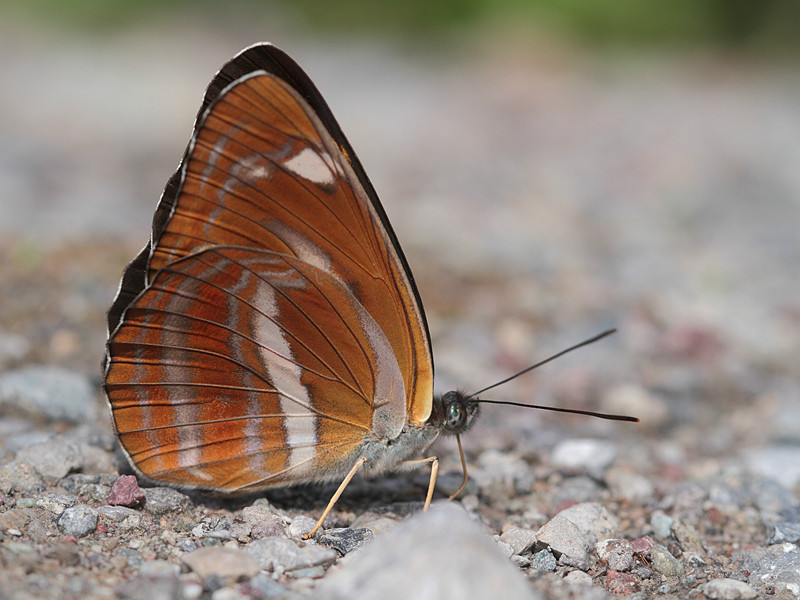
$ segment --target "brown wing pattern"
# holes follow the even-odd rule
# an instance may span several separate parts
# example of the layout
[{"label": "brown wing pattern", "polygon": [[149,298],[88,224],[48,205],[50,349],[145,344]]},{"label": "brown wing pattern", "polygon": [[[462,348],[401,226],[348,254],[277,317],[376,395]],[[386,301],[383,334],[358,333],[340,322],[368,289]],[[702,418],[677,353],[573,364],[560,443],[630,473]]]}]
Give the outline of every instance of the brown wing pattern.
[{"label": "brown wing pattern", "polygon": [[[339,477],[347,461],[369,432],[394,438],[402,427],[405,405],[401,373],[384,334],[346,287],[325,272],[292,256],[235,247],[216,247],[171,263],[159,271],[151,284],[128,309],[110,344],[111,360],[106,385],[114,404],[114,420],[121,442],[140,471],[154,479],[232,492]],[[395,430],[375,431],[375,423],[395,423]],[[379,406],[374,406],[374,397],[385,398]]]},{"label": "brown wing pattern", "polygon": [[325,103],[306,75],[283,52],[262,44],[247,50],[224,67],[212,82],[180,170],[169,181],[154,218],[153,241],[128,267],[110,312],[106,389],[120,440],[139,470],[154,478],[192,486],[232,491],[339,477],[346,459],[369,434],[392,439],[407,421],[420,424],[430,416],[433,368],[424,316],[412,278],[376,195]]}]

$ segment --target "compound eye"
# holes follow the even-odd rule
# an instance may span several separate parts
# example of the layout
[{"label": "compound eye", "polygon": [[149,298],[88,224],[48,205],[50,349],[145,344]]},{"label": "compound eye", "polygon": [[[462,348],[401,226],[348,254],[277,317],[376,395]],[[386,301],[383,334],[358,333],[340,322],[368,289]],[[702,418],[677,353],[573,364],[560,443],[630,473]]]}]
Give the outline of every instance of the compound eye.
[{"label": "compound eye", "polygon": [[445,429],[453,431],[461,429],[464,425],[466,421],[466,412],[460,401],[452,401],[448,403],[446,410]]}]

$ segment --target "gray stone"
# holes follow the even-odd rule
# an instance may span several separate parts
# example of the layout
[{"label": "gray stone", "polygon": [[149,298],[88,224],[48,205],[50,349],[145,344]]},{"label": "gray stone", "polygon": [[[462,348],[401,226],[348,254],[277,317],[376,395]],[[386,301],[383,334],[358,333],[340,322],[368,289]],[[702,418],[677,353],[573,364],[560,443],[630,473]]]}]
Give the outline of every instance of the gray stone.
[{"label": "gray stone", "polygon": [[530,562],[530,570],[531,574],[535,574],[554,571],[557,566],[557,560],[550,551],[543,549],[533,555]]},{"label": "gray stone", "polygon": [[377,538],[369,545],[349,555],[339,569],[327,576],[319,586],[316,595],[320,600],[357,599],[363,600],[405,600],[409,598],[420,600],[463,600],[467,598],[501,598],[532,599],[538,596],[515,567],[499,554],[492,540],[454,503],[434,505],[428,512],[417,514],[404,521],[391,531]]},{"label": "gray stone", "polygon": [[292,520],[287,529],[287,534],[293,538],[300,538],[307,534],[313,529],[316,524],[316,520],[305,516],[298,516]]},{"label": "gray stone", "polygon": [[596,549],[599,559],[607,564],[608,568],[614,571],[629,571],[633,565],[633,549],[628,541],[624,539],[607,539],[596,543]]},{"label": "gray stone", "polygon": [[253,541],[245,546],[245,551],[254,558],[262,569],[269,571],[279,570],[286,572],[317,566],[327,566],[334,562],[338,555],[336,551],[310,542],[303,542],[281,537],[268,537]]},{"label": "gray stone", "polygon": [[792,544],[785,543],[771,546],[765,549],[759,548],[739,552],[733,555],[733,561],[741,570],[749,572],[748,582],[755,587],[772,586],[779,590],[789,590],[796,596],[800,595],[800,548]]},{"label": "gray stone", "polygon": [[204,547],[183,555],[182,559],[185,564],[202,579],[213,576],[217,577],[226,583],[230,583],[250,578],[260,571],[259,564],[251,554],[241,549],[217,546],[215,547]]},{"label": "gray stone", "polygon": [[97,508],[98,514],[112,522],[119,523],[130,517],[140,517],[139,511],[123,506],[116,506],[104,505]]},{"label": "gray stone", "polygon": [[315,538],[316,542],[322,545],[336,550],[339,555],[343,556],[361,547],[369,542],[374,538],[374,534],[370,529],[364,528],[357,529],[349,528],[340,528],[327,530],[318,534]]},{"label": "gray stone", "polygon": [[675,520],[662,511],[656,510],[651,515],[650,522],[654,535],[659,538],[665,538],[671,535],[671,531]]},{"label": "gray stone", "polygon": [[513,555],[521,554],[531,547],[536,541],[536,532],[532,530],[528,529],[513,528],[501,534],[500,540],[510,545]]},{"label": "gray stone", "polygon": [[575,473],[584,473],[601,480],[605,473],[614,462],[617,456],[616,448],[609,441],[589,438],[564,440],[556,445],[551,454],[551,460],[554,466],[563,471]]},{"label": "gray stone", "polygon": [[783,543],[796,543],[800,541],[800,522],[795,522],[781,521],[772,525],[769,529],[767,542],[769,545]]},{"label": "gray stone", "polygon": [[578,570],[575,570],[568,573],[564,576],[563,581],[571,585],[590,586],[592,585],[592,579],[590,575],[582,571]]},{"label": "gray stone", "polygon": [[294,598],[297,596],[292,594],[290,589],[263,573],[259,573],[248,581],[243,583],[240,587],[244,593],[248,594],[248,598],[265,599],[272,599],[276,600]]},{"label": "gray stone", "polygon": [[754,472],[775,480],[787,489],[791,489],[800,482],[800,445],[784,444],[750,450],[744,454],[749,468]]},{"label": "gray stone", "polygon": [[58,494],[47,494],[36,499],[35,505],[59,517],[63,513],[65,509],[75,505],[77,501],[74,497]]},{"label": "gray stone", "polygon": [[56,483],[72,471],[79,470],[82,465],[82,458],[78,447],[59,436],[55,436],[47,441],[24,448],[17,453],[17,458],[22,460],[31,465],[43,478],[45,482]]},{"label": "gray stone", "polygon": [[88,535],[94,532],[97,526],[98,520],[98,515],[96,510],[86,505],[76,505],[65,509],[57,521],[58,529],[66,536],[70,536],[78,538]]},{"label": "gray stone", "polygon": [[673,576],[680,576],[683,572],[683,568],[680,562],[663,546],[656,544],[651,550],[651,554],[652,566],[654,570],[663,575],[668,577]]},{"label": "gray stone", "polygon": [[0,492],[7,494],[12,492],[24,494],[30,494],[40,492],[45,489],[44,481],[37,471],[29,464],[23,460],[19,459],[14,459],[0,466]]},{"label": "gray stone", "polygon": [[536,534],[537,542],[548,546],[555,551],[577,561],[576,567],[588,561],[590,552],[599,539],[614,537],[619,533],[619,521],[598,503],[581,503],[568,508],[560,512],[543,526]]},{"label": "gray stone", "polygon": [[97,416],[97,408],[94,392],[89,378],[82,374],[52,366],[31,366],[0,374],[0,405],[8,405],[33,415],[56,421],[65,421],[73,423],[81,423],[95,420]]},{"label": "gray stone", "polygon": [[155,515],[161,515],[186,509],[190,504],[190,498],[177,490],[170,488],[158,487],[156,488],[146,488],[142,490],[145,496],[144,510]]},{"label": "gray stone", "polygon": [[758,597],[756,590],[745,582],[726,578],[721,578],[708,581],[703,587],[703,594],[708,598],[714,600],[750,600]]}]

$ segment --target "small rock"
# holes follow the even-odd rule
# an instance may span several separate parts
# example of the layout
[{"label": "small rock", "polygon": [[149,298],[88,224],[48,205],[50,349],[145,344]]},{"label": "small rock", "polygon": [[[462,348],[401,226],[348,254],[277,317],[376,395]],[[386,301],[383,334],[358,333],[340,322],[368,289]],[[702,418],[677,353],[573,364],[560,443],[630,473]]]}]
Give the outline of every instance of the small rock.
[{"label": "small rock", "polygon": [[641,427],[656,428],[666,423],[670,417],[669,408],[665,400],[640,386],[631,384],[623,384],[608,390],[603,399],[603,409],[608,412],[638,416],[641,420]]},{"label": "small rock", "polygon": [[327,566],[334,562],[338,555],[334,550],[310,543],[298,542],[289,538],[277,537],[270,537],[253,541],[246,545],[244,550],[255,559],[260,568],[269,571],[281,570],[286,572],[320,565]]},{"label": "small rock", "polygon": [[111,488],[107,501],[109,505],[116,506],[134,507],[142,505],[145,500],[145,495],[139,487],[137,478],[132,475],[121,475],[114,483]]},{"label": "small rock", "polygon": [[532,530],[528,529],[513,528],[501,534],[500,540],[510,545],[512,549],[512,555],[517,555],[521,554],[531,547],[536,541],[536,532]]},{"label": "small rock", "polygon": [[227,583],[231,583],[250,578],[260,571],[260,566],[250,553],[240,549],[217,546],[202,548],[183,555],[182,559],[185,564],[202,579],[212,576],[216,576]]},{"label": "small rock", "polygon": [[671,535],[672,527],[675,521],[675,520],[662,511],[657,510],[652,513],[650,520],[650,524],[653,529],[653,533],[659,538],[665,538]]},{"label": "small rock", "polygon": [[800,542],[800,522],[794,522],[782,521],[776,523],[770,527],[767,541],[768,545],[784,543],[796,543]]},{"label": "small rock", "polygon": [[614,537],[619,531],[619,521],[598,503],[582,503],[570,507],[560,512],[536,532],[537,543],[547,545],[555,551],[572,559],[583,562],[588,561],[590,551],[599,539]]},{"label": "small rock", "polygon": [[578,570],[575,570],[568,573],[563,579],[564,582],[571,585],[592,586],[592,579],[590,575],[582,571]]},{"label": "small rock", "polygon": [[354,550],[361,547],[371,541],[374,537],[372,531],[366,528],[355,529],[349,528],[339,528],[324,531],[316,536],[315,541],[322,545],[336,550],[339,555],[343,556]]},{"label": "small rock", "polygon": [[651,555],[651,550],[657,544],[654,540],[647,535],[629,542],[634,553],[649,559]]},{"label": "small rock", "polygon": [[530,570],[531,574],[535,574],[554,571],[557,567],[557,563],[556,559],[550,551],[543,549],[533,555],[530,562]]},{"label": "small rock", "polygon": [[86,505],[77,505],[72,507],[65,509],[57,521],[58,528],[63,535],[78,538],[88,535],[94,532],[97,526],[98,520],[98,514],[96,510]]},{"label": "small rock", "polygon": [[516,568],[498,553],[494,542],[454,503],[443,503],[433,506],[428,512],[416,514],[405,520],[392,530],[378,537],[367,546],[349,555],[340,567],[321,582],[314,596],[322,600],[356,598],[363,600],[405,600],[409,598],[441,599],[468,598],[511,598],[529,600],[539,597]]},{"label": "small rock", "polygon": [[242,519],[245,523],[252,525],[260,521],[278,516],[270,508],[259,505],[253,505],[251,506],[247,506],[243,508],[241,513]]},{"label": "small rock", "polygon": [[260,539],[266,537],[270,537],[279,536],[283,537],[287,536],[287,530],[283,520],[277,515],[268,515],[267,517],[253,523],[249,534],[252,539]]},{"label": "small rock", "polygon": [[763,474],[768,478],[773,479],[786,489],[791,489],[800,482],[800,446],[791,444],[784,444],[750,450],[744,455],[750,469],[755,473]]},{"label": "small rock", "polygon": [[606,577],[606,587],[610,592],[618,594],[630,594],[640,590],[640,579],[634,575],[613,570],[610,570]]},{"label": "small rock", "polygon": [[58,494],[47,494],[36,499],[35,505],[59,517],[63,513],[65,509],[75,505],[77,501],[74,497]]},{"label": "small rock", "polygon": [[596,544],[596,550],[600,559],[605,562],[610,570],[615,571],[629,571],[633,565],[633,549],[628,541],[624,539],[607,539]]},{"label": "small rock", "polygon": [[288,537],[296,538],[300,538],[312,531],[316,524],[316,520],[305,516],[299,516],[294,518],[287,529]]},{"label": "small rock", "polygon": [[748,582],[756,587],[771,586],[779,590],[790,590],[796,597],[800,591],[800,548],[792,544],[784,543],[762,548],[737,552],[733,557],[733,562],[743,571],[749,572]]},{"label": "small rock", "polygon": [[[157,576],[139,575],[121,585],[116,589],[116,596],[121,600],[176,600],[183,597],[181,591],[181,584],[179,579],[176,575],[162,576]],[[129,566],[132,563],[128,561]]]},{"label": "small rock", "polygon": [[80,469],[82,465],[82,458],[77,446],[59,436],[54,436],[47,441],[24,448],[17,453],[17,457],[33,467],[43,478],[46,482],[57,483],[69,473]]},{"label": "small rock", "polygon": [[750,600],[758,597],[756,590],[748,584],[741,581],[725,578],[719,578],[707,582],[703,587],[703,594],[708,598],[714,600]]},{"label": "small rock", "polygon": [[112,522],[116,523],[120,523],[131,517],[139,517],[140,513],[133,509],[122,506],[114,506],[104,505],[97,508],[98,514]]},{"label": "small rock", "polygon": [[605,479],[615,497],[625,500],[631,503],[640,504],[644,503],[653,498],[655,491],[653,484],[648,478],[639,474],[610,469],[606,475]]},{"label": "small rock", "polygon": [[155,515],[161,515],[186,509],[190,504],[190,500],[188,496],[171,488],[160,487],[156,488],[147,488],[144,490],[145,498],[144,510]]},{"label": "small rock", "polygon": [[28,463],[18,458],[16,458],[0,466],[0,491],[6,494],[13,492],[24,494],[29,494],[42,492],[45,488],[44,481],[37,471]]},{"label": "small rock", "polygon": [[593,501],[600,497],[602,490],[601,485],[591,478],[586,476],[577,476],[564,479],[558,488],[553,499],[553,505],[562,508],[576,504]]},{"label": "small rock", "polygon": [[652,566],[654,570],[667,577],[674,576],[680,576],[683,572],[683,568],[680,562],[663,546],[657,544],[652,548],[651,553]]},{"label": "small rock", "polygon": [[31,366],[0,374],[0,405],[7,404],[34,416],[40,416],[53,421],[66,421],[72,423],[83,423],[95,420],[97,411],[93,389],[89,378],[82,374],[57,367],[47,366]]},{"label": "small rock", "polygon": [[551,460],[554,466],[564,471],[574,473],[584,473],[601,480],[604,474],[617,458],[616,448],[609,441],[587,438],[582,439],[569,439],[558,443],[552,451]]},{"label": "small rock", "polygon": [[240,586],[243,592],[251,598],[268,599],[287,599],[291,596],[289,588],[279,583],[270,577],[262,573],[258,573],[251,579]]},{"label": "small rock", "polygon": [[399,518],[382,515],[377,515],[371,512],[367,512],[359,516],[351,523],[351,527],[358,529],[365,528],[370,530],[376,536],[386,532],[397,526],[399,522]]}]

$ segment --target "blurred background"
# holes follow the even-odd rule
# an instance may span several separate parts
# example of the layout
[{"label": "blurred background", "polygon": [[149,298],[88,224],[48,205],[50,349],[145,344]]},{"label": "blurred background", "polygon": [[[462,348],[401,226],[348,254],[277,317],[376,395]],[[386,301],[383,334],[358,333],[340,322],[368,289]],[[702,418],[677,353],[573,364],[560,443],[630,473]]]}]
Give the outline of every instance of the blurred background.
[{"label": "blurred background", "polygon": [[494,391],[493,398],[629,412],[643,418],[639,427],[499,408],[486,409],[471,447],[538,448],[554,443],[547,427],[617,439],[630,466],[668,477],[701,476],[728,460],[773,470],[789,488],[800,483],[800,74],[800,4],[794,0],[463,0],[234,2],[5,0],[0,9],[0,371],[35,363],[59,365],[99,376],[105,336],[104,316],[124,265],[147,240],[153,207],[183,152],[205,87],[216,70],[240,49],[256,41],[271,40],[295,58],[321,89],[376,187],[416,276],[431,325],[439,388],[478,389],[607,327],[619,327],[618,335]]}]

